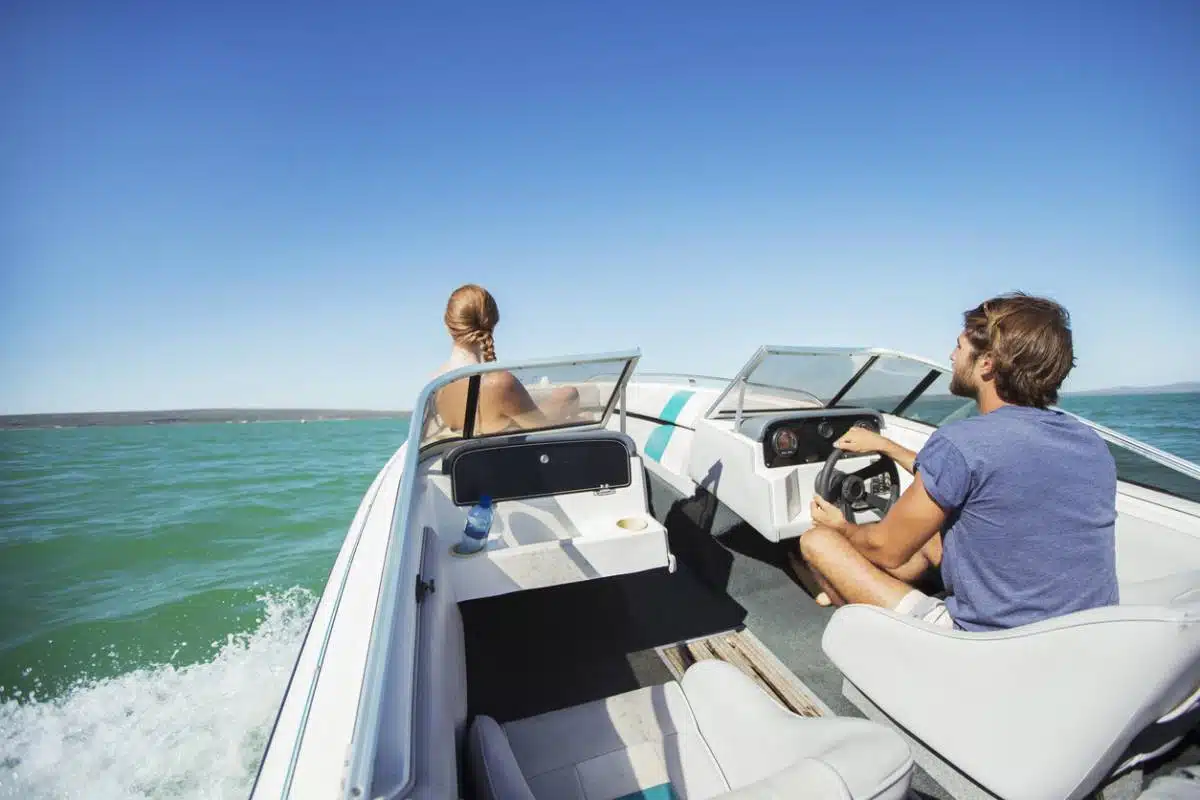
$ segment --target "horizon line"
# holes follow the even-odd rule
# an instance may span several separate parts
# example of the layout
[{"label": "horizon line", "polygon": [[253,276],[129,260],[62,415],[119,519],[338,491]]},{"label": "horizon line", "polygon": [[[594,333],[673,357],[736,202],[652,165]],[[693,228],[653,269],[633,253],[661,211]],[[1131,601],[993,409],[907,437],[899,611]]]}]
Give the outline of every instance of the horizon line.
[{"label": "horizon line", "polygon": [[273,407],[263,406],[216,406],[204,407],[110,410],[104,411],[61,411],[4,413],[0,415],[0,420],[39,417],[68,417],[159,414],[204,414],[227,413],[306,413],[319,414],[342,413],[388,415],[412,413],[411,409],[396,409],[290,406]]},{"label": "horizon line", "polygon": [[[8,420],[28,418],[172,414],[257,413],[299,413],[322,414],[341,413],[383,415],[412,415],[412,409],[394,409],[359,407],[351,408],[339,407],[287,406],[213,406],[209,407],[160,408],[96,411],[63,411],[0,413],[0,420]],[[1200,387],[1200,381],[1178,381],[1164,384],[1129,384],[1089,389],[1076,389],[1060,391],[1060,395],[1118,393],[1124,390],[1137,390],[1142,391],[1168,389],[1175,387]],[[1190,393],[1196,389],[1186,389],[1181,393]]]}]

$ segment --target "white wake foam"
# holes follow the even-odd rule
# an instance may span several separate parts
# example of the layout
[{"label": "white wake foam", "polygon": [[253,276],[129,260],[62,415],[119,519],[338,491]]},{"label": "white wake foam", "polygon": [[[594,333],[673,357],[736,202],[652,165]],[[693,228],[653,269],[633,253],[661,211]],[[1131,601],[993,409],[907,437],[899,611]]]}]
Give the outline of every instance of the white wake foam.
[{"label": "white wake foam", "polygon": [[118,677],[79,684],[54,700],[21,703],[11,699],[0,704],[0,797],[41,798],[243,798],[247,796],[316,600],[312,593],[297,587],[284,593],[261,597],[265,612],[257,629],[216,644],[217,654],[211,662],[178,668],[168,665],[132,671]]}]

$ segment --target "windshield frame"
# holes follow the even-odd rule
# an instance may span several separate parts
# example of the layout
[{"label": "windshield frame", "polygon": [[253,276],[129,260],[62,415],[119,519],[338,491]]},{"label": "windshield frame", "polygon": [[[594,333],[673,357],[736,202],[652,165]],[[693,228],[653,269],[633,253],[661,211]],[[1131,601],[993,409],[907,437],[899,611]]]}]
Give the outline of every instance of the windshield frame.
[{"label": "windshield frame", "polygon": [[[417,401],[419,405],[413,408],[413,421],[419,430],[417,449],[423,454],[442,445],[502,436],[521,435],[536,435],[540,433],[601,428],[606,426],[614,411],[622,407],[626,386],[634,373],[641,356],[640,348],[630,350],[517,361],[489,362],[461,367],[437,376],[426,385]],[[475,432],[475,415],[472,411],[472,404],[478,402],[479,383],[484,375],[504,371],[514,372],[555,367],[576,367],[591,364],[615,364],[622,361],[620,373],[615,377],[611,394],[607,397],[603,411],[598,420],[559,423],[533,428],[482,433]],[[429,412],[438,390],[463,379],[469,380],[465,425],[460,434],[424,440],[424,431],[429,420]]]},{"label": "windshield frame", "polygon": [[[788,408],[774,408],[767,411],[745,411],[744,406],[744,395],[746,386],[769,386],[748,380],[769,356],[843,356],[848,359],[858,356],[866,356],[866,361],[826,402],[806,389],[790,387],[773,387],[806,395],[821,408],[833,408],[881,358],[890,357],[912,362],[928,367],[929,371],[922,379],[914,382],[913,389],[894,410],[884,412],[898,415],[914,402],[938,376],[952,372],[949,368],[929,359],[886,348],[822,347],[762,345],[739,370],[705,413],[705,418],[714,419],[733,417],[737,426],[746,414],[787,412]],[[738,391],[737,401],[734,410],[722,409],[731,393]]]}]

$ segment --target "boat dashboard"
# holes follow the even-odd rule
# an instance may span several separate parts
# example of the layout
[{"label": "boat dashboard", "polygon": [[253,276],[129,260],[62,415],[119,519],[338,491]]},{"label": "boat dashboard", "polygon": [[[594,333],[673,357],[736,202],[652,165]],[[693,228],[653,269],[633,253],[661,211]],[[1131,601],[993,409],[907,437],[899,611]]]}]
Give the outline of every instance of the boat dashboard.
[{"label": "boat dashboard", "polygon": [[[711,416],[698,420],[688,442],[687,478],[710,493],[769,540],[778,541],[799,536],[811,527],[810,505],[820,477],[838,439],[856,425],[899,439],[904,446],[920,445],[900,424],[892,431],[895,420],[867,407],[789,409],[749,415],[739,420]],[[837,465],[844,473],[859,470],[880,457],[870,454],[847,454]],[[858,515],[857,522],[869,522],[879,518],[875,510],[869,509]],[[911,480],[906,473],[895,478],[901,492]]]},{"label": "boat dashboard", "polygon": [[863,427],[879,434],[883,425],[882,416],[877,412],[860,408],[832,409],[818,409],[793,411],[747,418],[742,421],[738,432],[761,445],[762,465],[768,469],[792,467],[800,465],[825,462],[833,452],[835,442],[853,427]]}]

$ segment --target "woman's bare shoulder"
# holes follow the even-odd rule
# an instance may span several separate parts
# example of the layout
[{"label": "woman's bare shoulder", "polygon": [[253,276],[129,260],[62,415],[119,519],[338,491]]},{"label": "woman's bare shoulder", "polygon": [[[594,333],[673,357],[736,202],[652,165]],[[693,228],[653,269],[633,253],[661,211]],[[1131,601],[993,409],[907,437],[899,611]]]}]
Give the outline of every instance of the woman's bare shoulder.
[{"label": "woman's bare shoulder", "polygon": [[510,372],[506,370],[500,370],[495,372],[487,373],[483,376],[483,382],[485,386],[494,390],[510,390],[522,386],[521,382]]}]

